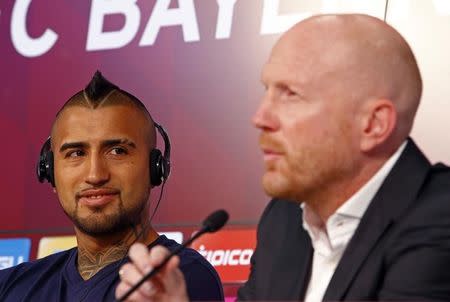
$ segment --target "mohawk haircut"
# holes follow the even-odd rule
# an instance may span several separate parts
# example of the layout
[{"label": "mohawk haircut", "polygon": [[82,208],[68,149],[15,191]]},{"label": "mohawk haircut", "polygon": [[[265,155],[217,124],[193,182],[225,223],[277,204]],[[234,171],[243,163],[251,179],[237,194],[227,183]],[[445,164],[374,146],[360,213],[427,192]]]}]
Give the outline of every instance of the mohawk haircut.
[{"label": "mohawk haircut", "polygon": [[63,105],[56,115],[58,117],[59,115],[65,108],[75,106],[82,106],[95,109],[104,105],[125,104],[129,104],[134,105],[153,121],[151,116],[144,104],[136,97],[130,93],[119,88],[119,87],[108,80],[97,70],[94,74],[91,80],[85,88],[74,95]]},{"label": "mohawk haircut", "polygon": [[136,97],[130,93],[121,89],[116,85],[107,80],[99,71],[96,71],[91,80],[85,88],[74,95],[67,101],[57,113],[55,121],[52,127],[52,132],[56,121],[63,110],[64,111],[66,108],[78,106],[94,109],[104,106],[117,105],[128,105],[133,106],[142,112],[148,119],[150,127],[149,140],[149,146],[156,146],[156,131],[154,121],[144,104]]},{"label": "mohawk haircut", "polygon": [[97,70],[94,75],[93,77],[84,90],[85,95],[88,99],[96,101],[99,100],[108,94],[115,90],[119,90],[119,87],[109,81]]}]

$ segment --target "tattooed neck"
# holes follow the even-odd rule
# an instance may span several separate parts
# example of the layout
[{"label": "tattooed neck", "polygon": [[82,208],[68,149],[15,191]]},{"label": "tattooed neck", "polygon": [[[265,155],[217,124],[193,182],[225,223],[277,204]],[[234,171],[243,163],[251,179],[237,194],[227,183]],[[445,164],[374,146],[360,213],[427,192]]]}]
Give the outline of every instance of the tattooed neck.
[{"label": "tattooed neck", "polygon": [[101,251],[91,252],[86,249],[82,247],[78,247],[78,270],[81,276],[85,280],[89,279],[106,266],[112,263],[123,259],[127,253],[128,249],[128,245],[118,245]]},{"label": "tattooed neck", "polygon": [[111,246],[100,251],[94,247],[98,247],[98,243],[93,245],[88,243],[93,243],[89,240],[85,240],[86,238],[80,231],[77,235],[78,243],[78,259],[77,267],[80,274],[84,280],[88,280],[105,267],[110,264],[123,259],[127,254],[130,246],[135,242],[140,241],[146,244],[148,244],[157,238],[158,234],[153,230],[147,221],[143,226],[133,226],[130,232],[117,242]]}]

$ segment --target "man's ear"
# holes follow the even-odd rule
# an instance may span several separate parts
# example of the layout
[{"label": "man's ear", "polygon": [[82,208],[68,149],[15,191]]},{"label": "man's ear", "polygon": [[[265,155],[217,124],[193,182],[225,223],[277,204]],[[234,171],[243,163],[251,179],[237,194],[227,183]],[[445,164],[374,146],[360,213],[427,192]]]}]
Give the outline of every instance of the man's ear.
[{"label": "man's ear", "polygon": [[377,99],[368,101],[365,106],[362,121],[362,129],[360,147],[362,152],[368,152],[374,149],[389,139],[395,128],[397,123],[397,111],[393,102],[387,99]]}]

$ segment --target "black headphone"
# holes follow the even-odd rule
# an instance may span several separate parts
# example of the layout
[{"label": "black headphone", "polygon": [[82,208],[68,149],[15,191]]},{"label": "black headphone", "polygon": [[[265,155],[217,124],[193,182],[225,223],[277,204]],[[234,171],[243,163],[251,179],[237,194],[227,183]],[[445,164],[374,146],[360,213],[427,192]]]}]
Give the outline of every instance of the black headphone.
[{"label": "black headphone", "polygon": [[[150,168],[149,166],[150,174],[150,181],[152,186],[158,186],[167,180],[170,174],[171,165],[170,158],[171,145],[168,134],[162,126],[155,122],[154,123],[156,129],[157,129],[164,141],[164,153],[162,154],[160,150],[156,148],[152,149],[150,153]],[[37,165],[37,179],[42,183],[45,181],[49,182],[55,188],[54,169],[54,156],[51,147],[51,137],[48,137],[41,149],[39,159]]]}]

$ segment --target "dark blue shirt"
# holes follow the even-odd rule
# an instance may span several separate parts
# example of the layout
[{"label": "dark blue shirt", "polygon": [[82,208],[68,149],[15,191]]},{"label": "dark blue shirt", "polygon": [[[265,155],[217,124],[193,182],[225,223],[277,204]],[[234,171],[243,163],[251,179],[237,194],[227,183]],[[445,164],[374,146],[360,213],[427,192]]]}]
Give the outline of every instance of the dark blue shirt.
[{"label": "dark blue shirt", "polygon": [[[0,271],[0,301],[79,301],[115,301],[115,289],[119,281],[118,271],[121,265],[127,262],[128,258],[108,265],[88,280],[83,280],[77,269],[77,247],[72,249],[62,252],[31,262],[23,263],[17,266]],[[186,248],[179,253],[180,259],[180,269],[185,277],[188,294],[191,301],[223,301],[223,292],[220,279],[211,265],[198,253],[192,249]],[[162,245],[171,250],[180,245],[164,236],[161,236],[149,246]]]}]

